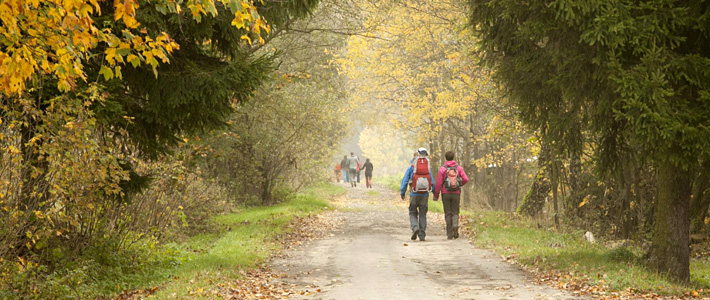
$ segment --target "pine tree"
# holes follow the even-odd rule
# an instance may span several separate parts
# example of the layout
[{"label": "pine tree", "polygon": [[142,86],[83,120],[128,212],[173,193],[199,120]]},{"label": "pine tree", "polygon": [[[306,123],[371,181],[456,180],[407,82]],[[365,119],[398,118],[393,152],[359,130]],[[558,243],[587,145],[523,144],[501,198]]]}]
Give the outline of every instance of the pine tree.
[{"label": "pine tree", "polygon": [[[691,189],[690,172],[708,155],[710,114],[710,33],[706,22],[710,9],[703,1],[597,1],[583,2],[563,0],[550,2],[534,1],[522,5],[517,1],[496,1],[470,0],[470,19],[482,39],[482,57],[497,69],[497,74],[510,92],[528,123],[538,129],[548,125],[551,132],[564,132],[564,120],[581,120],[584,127],[598,137],[598,155],[601,165],[611,172],[623,165],[621,159],[629,144],[642,145],[639,157],[653,162],[658,176],[658,194],[650,262],[661,271],[680,281],[689,281],[688,232],[688,206]],[[563,134],[555,138],[559,143],[569,145]]]}]

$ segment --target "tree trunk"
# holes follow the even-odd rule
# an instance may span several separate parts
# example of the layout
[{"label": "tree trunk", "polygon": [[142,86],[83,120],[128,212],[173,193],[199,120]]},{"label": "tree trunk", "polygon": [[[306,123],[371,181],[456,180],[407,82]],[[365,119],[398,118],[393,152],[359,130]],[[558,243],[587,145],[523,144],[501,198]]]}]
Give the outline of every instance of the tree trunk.
[{"label": "tree trunk", "polygon": [[[470,145],[471,141],[468,138],[463,140],[463,154],[461,157],[459,162],[461,166],[471,166],[470,151]],[[472,203],[471,194],[472,189],[471,188],[472,184],[469,183],[464,186],[462,190],[463,203],[468,207],[472,207]],[[464,170],[469,177],[474,175],[473,168],[468,167]],[[472,178],[468,179],[471,180]]]},{"label": "tree trunk", "polygon": [[705,192],[710,186],[710,172],[706,171],[710,168],[710,163],[703,163],[700,174],[696,179],[693,185],[692,196],[690,203],[690,211],[691,233],[696,233],[702,230],[704,226],[704,221],[707,215],[707,212],[710,205],[710,196]]},{"label": "tree trunk", "polygon": [[552,180],[551,187],[553,195],[554,219],[555,225],[558,230],[560,226],[559,219],[558,197],[559,177],[559,163],[556,159],[552,164],[551,177]]},{"label": "tree trunk", "polygon": [[631,236],[632,230],[632,223],[633,219],[630,213],[631,209],[630,205],[632,194],[633,171],[636,169],[631,159],[628,159],[626,163],[623,164],[623,168],[620,172],[620,176],[618,181],[620,189],[620,194],[621,206],[618,214],[621,230],[621,238],[627,238]]},{"label": "tree trunk", "polygon": [[518,209],[518,213],[531,216],[535,216],[541,212],[544,206],[545,200],[550,190],[549,171],[548,155],[549,155],[547,146],[543,142],[538,159],[538,163],[540,167],[528,192],[523,199],[523,201]]},{"label": "tree trunk", "polygon": [[669,161],[660,162],[657,171],[658,185],[658,195],[653,233],[652,244],[649,255],[649,261],[659,272],[668,274],[671,279],[680,282],[689,282],[689,201],[691,193],[690,173],[674,165]]},{"label": "tree trunk", "polygon": [[581,159],[578,153],[572,152],[569,164],[569,175],[568,179],[569,187],[569,201],[570,209],[573,213],[579,217],[583,217],[579,206],[583,200],[584,196],[584,191],[582,191],[581,186],[580,177],[582,173],[581,167],[582,167]]}]

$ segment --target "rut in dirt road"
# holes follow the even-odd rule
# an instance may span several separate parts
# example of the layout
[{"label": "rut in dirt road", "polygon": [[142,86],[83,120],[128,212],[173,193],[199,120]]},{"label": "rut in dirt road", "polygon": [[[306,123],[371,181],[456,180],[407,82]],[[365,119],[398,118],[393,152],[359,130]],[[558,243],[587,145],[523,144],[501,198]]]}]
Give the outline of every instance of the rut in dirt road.
[{"label": "rut in dirt road", "polygon": [[270,267],[282,275],[280,279],[301,289],[310,291],[311,296],[298,296],[307,299],[546,299],[577,299],[566,292],[534,284],[527,280],[527,274],[519,268],[506,263],[496,254],[473,247],[464,236],[456,240],[446,240],[442,214],[428,212],[427,241],[410,241],[408,201],[402,201],[396,193],[377,186],[372,190],[360,186],[353,188],[340,183],[349,190],[344,196],[334,201],[336,211],[328,212],[330,218],[339,218],[339,226],[322,239],[310,242],[300,248],[287,252],[283,257],[272,262]]}]

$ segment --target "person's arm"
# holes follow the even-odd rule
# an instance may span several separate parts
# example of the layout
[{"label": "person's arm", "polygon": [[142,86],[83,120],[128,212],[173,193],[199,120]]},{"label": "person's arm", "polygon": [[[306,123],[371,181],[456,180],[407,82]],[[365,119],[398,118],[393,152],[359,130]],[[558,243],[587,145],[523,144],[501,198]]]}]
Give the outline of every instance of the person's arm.
[{"label": "person's arm", "polygon": [[430,177],[432,184],[433,188],[434,187],[436,186],[436,182],[433,175],[431,171],[430,164],[428,167],[428,172],[429,170]]},{"label": "person's arm", "polygon": [[438,174],[437,172],[437,179],[434,191],[434,201],[438,201],[437,200],[442,192],[443,183],[444,177],[444,173],[440,167]]},{"label": "person's arm", "polygon": [[404,199],[406,191],[407,186],[409,181],[409,179],[411,176],[412,171],[412,167],[410,166],[405,173],[401,183],[400,192],[401,198]]},{"label": "person's arm", "polygon": [[462,179],[462,183],[461,184],[462,186],[466,184],[469,180],[466,173],[464,172],[463,167],[459,166],[459,175]]}]

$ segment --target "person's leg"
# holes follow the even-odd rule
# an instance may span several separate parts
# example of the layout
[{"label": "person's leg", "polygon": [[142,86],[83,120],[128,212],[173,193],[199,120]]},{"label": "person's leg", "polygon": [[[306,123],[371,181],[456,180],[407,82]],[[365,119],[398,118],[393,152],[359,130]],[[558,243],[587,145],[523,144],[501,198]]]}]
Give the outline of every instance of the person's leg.
[{"label": "person's leg", "polygon": [[460,194],[452,194],[451,210],[452,214],[452,233],[454,238],[458,238],[459,236],[458,230],[459,224],[460,202]]},{"label": "person's leg", "polygon": [[428,211],[428,195],[426,196],[417,196],[417,206],[419,213],[419,218],[418,222],[419,230],[419,240],[425,240],[426,234],[427,219],[426,215]]},{"label": "person's leg", "polygon": [[343,178],[343,182],[349,182],[348,179],[348,169],[344,168],[342,170]]},{"label": "person's leg", "polygon": [[356,186],[357,182],[357,170],[355,169],[350,169],[351,182],[353,183],[353,186]]},{"label": "person's leg", "polygon": [[450,194],[441,194],[441,200],[443,205],[446,228],[447,239],[449,239],[453,238],[452,225],[452,216],[452,214],[453,216],[451,204],[452,205],[451,201],[452,197],[450,197]]},{"label": "person's leg", "polygon": [[410,220],[410,227],[413,233],[412,238],[410,239],[415,240],[419,233],[419,229],[417,205],[415,196],[410,196],[409,214]]}]

